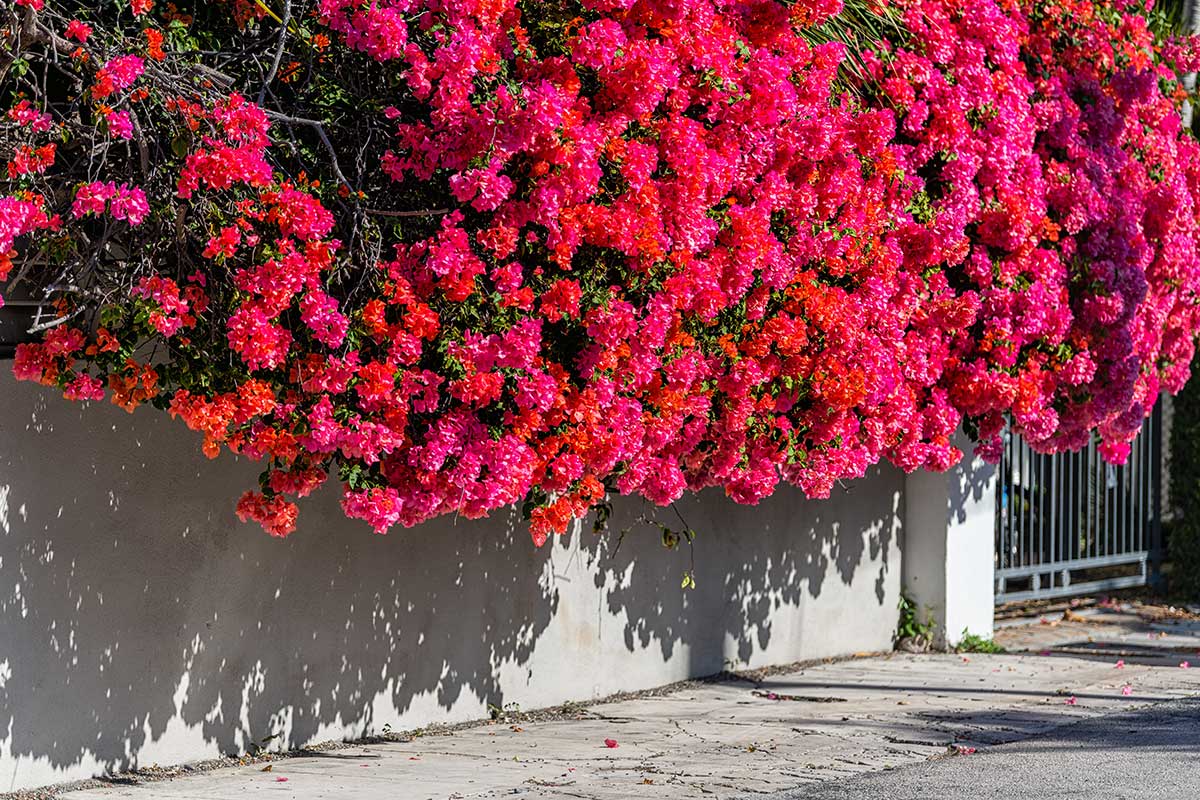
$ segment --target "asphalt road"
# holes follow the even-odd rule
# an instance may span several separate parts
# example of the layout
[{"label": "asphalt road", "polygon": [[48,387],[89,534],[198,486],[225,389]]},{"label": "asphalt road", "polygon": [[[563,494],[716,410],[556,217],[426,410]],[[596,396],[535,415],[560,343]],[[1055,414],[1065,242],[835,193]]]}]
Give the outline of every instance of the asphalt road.
[{"label": "asphalt road", "polygon": [[1042,736],[965,755],[951,757],[769,796],[774,800],[946,800],[954,798],[1037,800],[1056,798],[1097,798],[1101,800],[1195,800],[1200,797],[1200,699],[1164,703],[1142,710],[1100,717],[1064,727]]}]

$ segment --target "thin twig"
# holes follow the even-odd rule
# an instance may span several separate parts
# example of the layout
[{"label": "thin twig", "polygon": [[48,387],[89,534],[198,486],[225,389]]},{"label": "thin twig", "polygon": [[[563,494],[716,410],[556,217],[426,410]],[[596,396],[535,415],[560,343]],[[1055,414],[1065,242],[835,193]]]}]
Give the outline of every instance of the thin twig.
[{"label": "thin twig", "polygon": [[284,0],[284,5],[281,22],[281,27],[277,46],[272,65],[264,81],[257,98],[257,106],[262,106],[269,87],[274,80],[280,66],[287,40],[288,28],[291,17],[291,0]]},{"label": "thin twig", "polygon": [[401,218],[444,215],[450,213],[450,208],[427,209],[402,211],[385,210],[366,208],[365,213],[376,216],[387,217]]},{"label": "thin twig", "polygon": [[343,174],[338,161],[337,152],[329,138],[322,122],[306,118],[290,116],[277,112],[264,109],[264,113],[270,118],[286,124],[300,125],[313,128],[331,156],[333,169],[341,184],[353,189],[357,189]]},{"label": "thin twig", "polygon": [[[61,325],[82,313],[87,307],[81,304],[76,310],[66,315],[57,318],[48,322],[36,324],[31,326],[26,333],[33,334]],[[40,318],[41,314],[41,306],[39,306],[38,314],[34,318]]]}]

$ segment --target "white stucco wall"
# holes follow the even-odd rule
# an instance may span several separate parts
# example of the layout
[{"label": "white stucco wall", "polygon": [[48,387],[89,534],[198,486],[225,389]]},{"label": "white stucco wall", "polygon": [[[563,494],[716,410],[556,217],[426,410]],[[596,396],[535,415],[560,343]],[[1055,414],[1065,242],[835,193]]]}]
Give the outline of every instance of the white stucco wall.
[{"label": "white stucco wall", "polygon": [[[688,551],[666,552],[652,528],[634,528],[615,553],[616,535],[573,534],[536,551],[515,514],[477,523],[447,519],[382,538],[344,519],[330,490],[303,505],[299,531],[283,541],[235,520],[232,503],[254,481],[258,468],[230,457],[206,461],[193,433],[149,408],[130,416],[106,403],[84,409],[35,386],[16,383],[0,365],[0,692],[0,791],[71,779],[129,766],[179,762],[239,751],[275,733],[279,747],[487,715],[487,704],[538,707],[743,667],[890,647],[899,593],[903,476],[890,469],[877,471],[820,503],[786,489],[756,508],[738,507],[714,491],[678,504],[699,537],[695,549],[697,590],[679,589]],[[651,508],[626,501],[611,525],[617,531]]]},{"label": "white stucco wall", "polygon": [[959,464],[943,474],[918,472],[906,476],[902,583],[905,591],[917,606],[923,623],[928,613],[932,618],[934,643],[940,646],[955,646],[968,633],[990,639],[993,635],[996,510],[996,468],[971,454],[974,446],[960,433],[955,444],[967,454]]}]

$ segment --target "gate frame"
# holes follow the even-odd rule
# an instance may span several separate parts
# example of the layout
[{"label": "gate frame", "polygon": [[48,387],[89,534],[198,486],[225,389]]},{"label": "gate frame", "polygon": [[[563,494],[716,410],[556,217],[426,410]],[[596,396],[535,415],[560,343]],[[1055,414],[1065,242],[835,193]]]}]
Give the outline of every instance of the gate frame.
[{"label": "gate frame", "polygon": [[[1007,566],[1002,550],[1005,545],[1013,546],[1012,520],[1005,522],[1005,512],[1010,513],[1013,500],[1010,455],[1007,437],[1016,435],[1006,431],[1006,448],[997,469],[995,535],[995,604],[1067,597],[1109,590],[1145,586],[1158,590],[1163,584],[1162,487],[1164,432],[1161,404],[1156,404],[1138,436],[1151,432],[1153,438],[1144,444],[1149,447],[1149,486],[1142,496],[1148,500],[1144,549],[1069,559],[1058,558],[1038,564]],[[1037,542],[1043,550],[1049,534],[1050,552],[1061,556],[1068,536],[1077,534],[1078,527],[1071,531],[1060,530],[1057,517],[1048,524],[1040,522]],[[1138,574],[1072,582],[1072,572],[1108,566],[1125,566],[1138,565]],[[1085,474],[1064,479],[1079,488],[1086,498],[1088,532],[1098,523],[1099,504],[1090,491]],[[1068,491],[1057,477],[1066,473],[1065,464],[1051,462],[1049,492]],[[1031,588],[1018,591],[1006,591],[1008,580],[1029,579]],[[1067,454],[1044,455],[1032,454],[1035,459],[1060,459],[1078,457],[1080,451]],[[1035,534],[1031,531],[1016,533],[1022,547],[1026,535],[1032,548]],[[1036,468],[1039,476],[1045,476],[1041,461]],[[1086,452],[1095,453],[1095,442],[1089,444]],[[1097,502],[1097,514],[1090,514],[1093,502]],[[1010,526],[1006,541],[1004,525]],[[1035,486],[1045,486],[1039,479]],[[1097,464],[1102,463],[1096,452]]]}]

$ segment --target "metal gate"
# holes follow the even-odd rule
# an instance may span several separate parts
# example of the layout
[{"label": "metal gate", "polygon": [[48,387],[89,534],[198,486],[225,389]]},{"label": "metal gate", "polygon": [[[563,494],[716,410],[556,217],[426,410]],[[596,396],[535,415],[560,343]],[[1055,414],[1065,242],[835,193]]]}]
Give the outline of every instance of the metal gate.
[{"label": "metal gate", "polygon": [[1117,467],[1103,462],[1094,441],[1081,452],[1050,455],[1035,454],[1017,434],[1007,435],[999,469],[996,538],[996,603],[1056,597],[1144,585],[1156,581],[1160,558],[1161,412],[1157,407],[1133,443],[1127,464]]}]

